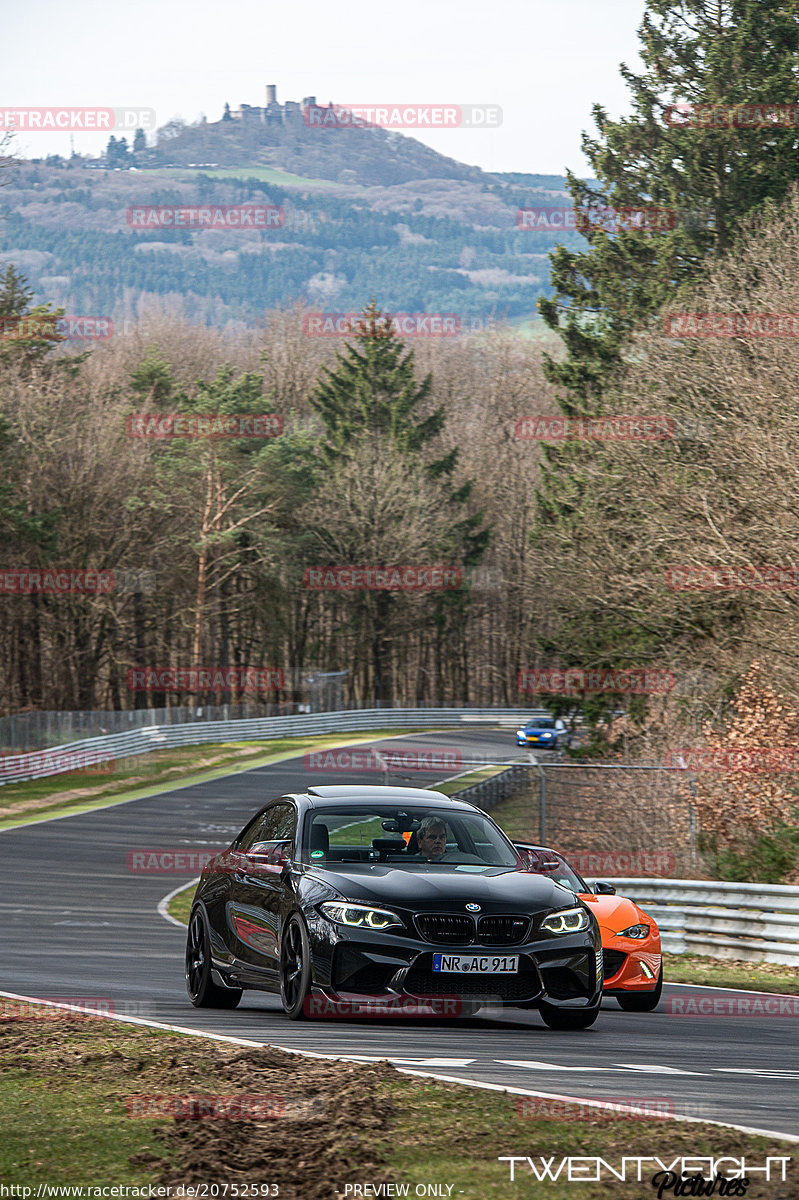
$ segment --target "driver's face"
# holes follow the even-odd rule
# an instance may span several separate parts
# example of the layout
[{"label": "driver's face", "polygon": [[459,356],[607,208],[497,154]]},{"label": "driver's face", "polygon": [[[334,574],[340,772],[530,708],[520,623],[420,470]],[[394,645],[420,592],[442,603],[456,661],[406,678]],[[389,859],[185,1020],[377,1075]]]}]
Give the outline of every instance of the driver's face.
[{"label": "driver's face", "polygon": [[434,858],[441,857],[444,853],[446,849],[446,830],[442,827],[434,827],[418,838],[418,842],[421,854],[427,858]]}]

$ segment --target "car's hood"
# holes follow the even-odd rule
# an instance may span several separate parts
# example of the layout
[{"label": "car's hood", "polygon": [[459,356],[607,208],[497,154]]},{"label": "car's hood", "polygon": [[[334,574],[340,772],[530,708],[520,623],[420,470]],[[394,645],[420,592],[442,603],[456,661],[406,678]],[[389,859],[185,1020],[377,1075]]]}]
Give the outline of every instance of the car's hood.
[{"label": "car's hood", "polygon": [[629,898],[617,895],[598,895],[581,893],[580,897],[595,915],[602,930],[614,935],[631,926],[642,922],[642,918],[646,916],[646,924],[655,925],[654,919],[650,918]]},{"label": "car's hood", "polygon": [[389,904],[413,909],[441,907],[448,909],[471,903],[480,904],[484,912],[536,912],[568,907],[575,903],[575,894],[544,876],[526,873],[507,868],[491,868],[480,873],[442,869],[438,867],[400,868],[378,864],[348,865],[331,869],[313,868],[311,873],[349,899],[366,902]]}]

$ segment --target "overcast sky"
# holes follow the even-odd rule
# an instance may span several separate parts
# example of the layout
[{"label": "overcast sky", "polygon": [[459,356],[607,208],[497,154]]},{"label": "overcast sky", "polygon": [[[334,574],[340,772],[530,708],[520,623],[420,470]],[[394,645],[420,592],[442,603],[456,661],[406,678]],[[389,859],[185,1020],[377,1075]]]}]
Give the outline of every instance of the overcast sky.
[{"label": "overcast sky", "polygon": [[[318,102],[490,104],[502,106],[503,122],[497,130],[456,129],[417,136],[442,153],[488,170],[562,174],[567,167],[586,173],[580,146],[581,130],[593,130],[590,105],[600,101],[614,117],[628,111],[628,93],[619,76],[619,62],[638,66],[636,31],[644,11],[644,0],[427,0],[331,2],[299,0],[287,5],[251,0],[225,4],[199,0],[139,0],[134,4],[110,4],[105,0],[32,0],[7,6],[1,22],[4,46],[0,106],[131,106],[154,109],[159,126],[174,117],[219,119],[224,103],[263,105],[265,84],[276,83],[280,102],[316,95]],[[28,133],[17,137],[17,152],[27,157],[70,152],[68,134]],[[108,135],[75,134],[75,151],[95,153],[104,147]]]}]

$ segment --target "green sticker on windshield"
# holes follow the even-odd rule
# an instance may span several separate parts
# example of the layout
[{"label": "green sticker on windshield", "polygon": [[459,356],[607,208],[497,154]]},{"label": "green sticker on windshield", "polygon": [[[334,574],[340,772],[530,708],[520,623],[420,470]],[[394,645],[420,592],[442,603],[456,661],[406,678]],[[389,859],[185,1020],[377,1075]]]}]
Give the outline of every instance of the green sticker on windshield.
[{"label": "green sticker on windshield", "polygon": [[320,858],[324,856],[324,852],[321,850],[315,850],[311,852],[311,857],[316,858]]}]

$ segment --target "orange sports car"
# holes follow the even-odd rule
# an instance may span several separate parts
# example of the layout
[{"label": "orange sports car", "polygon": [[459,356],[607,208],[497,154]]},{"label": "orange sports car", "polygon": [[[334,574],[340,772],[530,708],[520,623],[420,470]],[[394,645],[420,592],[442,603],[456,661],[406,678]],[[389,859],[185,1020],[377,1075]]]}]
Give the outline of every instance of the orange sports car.
[{"label": "orange sports car", "polygon": [[521,857],[523,870],[549,875],[558,883],[570,889],[593,911],[600,927],[604,962],[604,995],[614,996],[623,1010],[638,1012],[649,1012],[656,1008],[661,998],[663,979],[660,934],[655,920],[630,899],[616,894],[615,887],[606,882],[595,882],[592,889],[569,864],[563,855],[552,849],[526,843],[514,843]]}]

